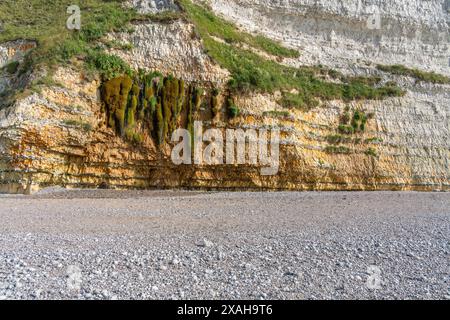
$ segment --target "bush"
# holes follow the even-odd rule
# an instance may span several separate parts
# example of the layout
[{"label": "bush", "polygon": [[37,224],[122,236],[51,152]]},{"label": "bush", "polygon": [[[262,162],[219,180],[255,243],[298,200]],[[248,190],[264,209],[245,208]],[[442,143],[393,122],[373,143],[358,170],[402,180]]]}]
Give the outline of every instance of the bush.
[{"label": "bush", "polygon": [[157,130],[156,134],[157,140],[158,145],[163,145],[165,140],[164,131],[164,118],[161,104],[159,101],[156,106],[156,126]]},{"label": "bush", "polygon": [[77,39],[68,39],[56,47],[56,55],[59,56],[61,61],[65,62],[69,61],[72,57],[86,54],[87,50],[88,50],[85,43]]},{"label": "bush", "polygon": [[370,144],[370,143],[377,144],[382,143],[383,141],[383,139],[381,138],[375,137],[371,137],[373,138],[369,138],[365,140],[365,143]]}]

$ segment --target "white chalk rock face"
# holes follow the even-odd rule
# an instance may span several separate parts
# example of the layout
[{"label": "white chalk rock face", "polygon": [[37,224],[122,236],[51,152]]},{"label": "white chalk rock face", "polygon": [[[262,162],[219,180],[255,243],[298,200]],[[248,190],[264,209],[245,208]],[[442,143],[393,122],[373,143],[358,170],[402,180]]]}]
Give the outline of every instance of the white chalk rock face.
[{"label": "white chalk rock face", "polygon": [[139,13],[147,14],[148,13],[155,13],[163,11],[172,10],[178,10],[177,6],[174,2],[174,0],[131,0],[127,2],[130,4],[128,5],[130,5],[137,9]]}]

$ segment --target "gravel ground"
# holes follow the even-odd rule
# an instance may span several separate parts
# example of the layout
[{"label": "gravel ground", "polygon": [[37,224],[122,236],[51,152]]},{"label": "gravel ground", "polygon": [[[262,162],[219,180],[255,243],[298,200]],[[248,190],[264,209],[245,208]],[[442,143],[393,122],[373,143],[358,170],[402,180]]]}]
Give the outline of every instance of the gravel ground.
[{"label": "gravel ground", "polygon": [[450,299],[450,193],[402,193],[386,192],[364,193],[325,193],[315,192],[295,193],[219,193],[160,191],[65,191],[51,189],[32,196],[0,196],[0,299],[307,299]]}]

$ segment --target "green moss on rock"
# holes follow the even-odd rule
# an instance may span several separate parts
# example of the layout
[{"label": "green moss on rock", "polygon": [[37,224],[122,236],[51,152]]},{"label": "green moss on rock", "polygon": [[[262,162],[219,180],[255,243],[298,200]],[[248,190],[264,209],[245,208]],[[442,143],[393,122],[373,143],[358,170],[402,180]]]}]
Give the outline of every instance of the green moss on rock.
[{"label": "green moss on rock", "polygon": [[[164,77],[158,73],[145,74],[141,72],[132,79],[128,76],[121,76],[105,82],[102,87],[102,97],[109,127],[114,128],[118,134],[131,142],[136,143],[144,141],[142,129],[148,130],[148,135],[154,138],[157,145],[162,145],[169,140],[172,133],[179,127],[184,126],[193,132],[194,114],[199,111],[202,100],[203,90],[193,85],[188,85],[182,80],[172,76]],[[217,99],[219,92],[215,90],[211,96]],[[181,119],[187,119],[183,125]],[[183,113],[188,117],[182,117]]]}]

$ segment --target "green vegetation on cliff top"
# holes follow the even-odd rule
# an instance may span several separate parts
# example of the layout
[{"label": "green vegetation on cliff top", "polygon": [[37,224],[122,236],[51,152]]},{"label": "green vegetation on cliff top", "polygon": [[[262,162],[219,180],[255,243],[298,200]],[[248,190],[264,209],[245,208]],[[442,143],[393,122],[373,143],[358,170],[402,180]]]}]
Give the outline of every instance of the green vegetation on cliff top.
[{"label": "green vegetation on cliff top", "polygon": [[[108,78],[128,72],[129,68],[117,57],[106,55],[98,44],[98,40],[105,36],[108,32],[117,31],[126,31],[128,23],[138,15],[134,10],[123,8],[122,1],[76,0],[1,0],[0,5],[0,20],[3,24],[3,30],[0,34],[0,43],[13,40],[22,39],[37,41],[38,46],[27,56],[27,62],[23,67],[28,67],[43,64],[47,66],[68,62],[72,57],[77,56],[84,58],[88,63],[87,65],[98,70]],[[71,31],[66,28],[66,22],[69,16],[66,12],[69,5],[78,5],[81,10],[82,27],[81,31]]]}]

